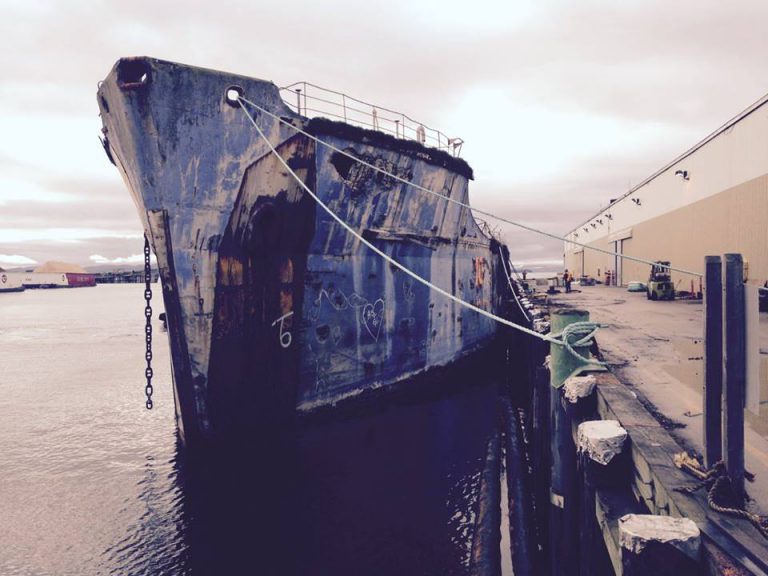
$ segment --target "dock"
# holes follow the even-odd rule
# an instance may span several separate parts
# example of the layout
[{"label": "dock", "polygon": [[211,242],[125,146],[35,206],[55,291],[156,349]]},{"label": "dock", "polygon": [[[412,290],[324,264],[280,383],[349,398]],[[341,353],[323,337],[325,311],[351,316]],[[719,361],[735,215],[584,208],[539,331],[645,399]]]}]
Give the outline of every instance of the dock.
[{"label": "dock", "polygon": [[[682,453],[692,458],[703,454],[703,307],[702,300],[648,301],[644,293],[629,293],[624,287],[583,286],[570,293],[527,295],[538,317],[550,317],[554,334],[562,317],[579,313],[602,325],[589,351],[607,364],[608,371],[588,369],[559,386],[557,347],[528,338],[530,398],[522,398],[532,424],[529,431],[533,479],[532,494],[543,548],[538,573],[565,574],[760,574],[768,574],[768,539],[751,520],[711,509],[707,497],[707,488],[693,489],[702,482],[681,462]],[[768,497],[768,417],[745,412],[745,469],[754,475],[754,482],[747,482],[747,510],[754,520],[764,515]],[[620,431],[616,438],[627,439],[610,450],[612,461],[595,463],[587,430],[596,421]],[[761,407],[768,398],[766,375],[768,319],[760,315]],[[597,442],[605,442],[605,434],[600,433]]]},{"label": "dock", "polygon": [[[638,395],[643,405],[657,416],[680,444],[687,449],[703,453],[703,400],[702,396],[704,343],[703,303],[700,299],[657,302],[647,300],[644,293],[630,293],[625,288],[596,285],[577,288],[580,292],[562,293],[549,297],[550,308],[573,307],[589,310],[591,320],[603,324],[597,335],[600,351],[618,379]],[[760,314],[761,357],[760,416],[745,410],[746,467],[756,475],[755,482],[750,485],[750,495],[761,508],[762,515],[768,513],[768,314]]]}]

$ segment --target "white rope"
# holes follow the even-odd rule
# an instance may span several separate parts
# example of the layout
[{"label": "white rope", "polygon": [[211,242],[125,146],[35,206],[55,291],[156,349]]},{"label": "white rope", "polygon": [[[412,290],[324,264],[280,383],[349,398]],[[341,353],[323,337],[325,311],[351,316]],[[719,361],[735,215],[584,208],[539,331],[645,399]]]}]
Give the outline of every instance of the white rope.
[{"label": "white rope", "polygon": [[[512,322],[465,301],[435,285],[398,262],[371,243],[344,221],[325,204],[303,181],[280,155],[261,129],[242,104],[240,97],[239,102],[241,107],[251,123],[274,155],[287,171],[313,200],[330,216],[359,241],[385,260],[417,281],[422,284],[464,307],[474,311],[499,323],[540,339],[563,346],[574,356],[586,364],[597,365],[604,365],[600,361],[587,358],[579,354],[572,346],[585,346],[599,328],[599,324],[588,322],[577,322],[568,326],[559,334],[542,335],[535,331]],[[579,340],[571,343],[569,336],[582,336]]]},{"label": "white rope", "polygon": [[241,107],[252,124],[264,140],[271,151],[285,168],[310,197],[328,214],[359,241],[388,262],[422,284],[465,307],[500,323],[546,341],[547,337],[525,327],[516,324],[463,300],[435,285],[409,269],[392,258],[367,240],[338,216],[305,184],[279,154],[261,129],[241,103]]},{"label": "white rope", "polygon": [[[569,325],[561,332],[557,334],[549,334],[553,338],[560,338],[554,341],[562,345],[575,357],[588,364],[606,366],[605,362],[585,357],[578,353],[573,347],[578,346],[587,345],[590,341],[596,331],[601,325],[590,322],[576,322]],[[500,250],[499,254],[508,284],[512,292],[518,306],[525,318],[530,320],[528,314],[522,306],[512,286],[511,278],[507,270],[503,255]],[[583,336],[574,342],[570,341],[571,335],[576,336]]]},{"label": "white rope", "polygon": [[[382,174],[414,188],[466,208],[474,212],[543,236],[565,242],[608,255],[645,264],[659,266],[666,269],[698,277],[704,277],[701,273],[691,271],[670,266],[661,266],[656,262],[636,257],[618,253],[591,246],[550,233],[510,220],[489,212],[471,206],[465,203],[421,186],[363,160],[317,137],[294,125],[290,122],[243,97],[239,96],[238,100],[243,108],[242,102],[246,103],[297,132],[330,149],[372,169]],[[251,117],[246,110],[246,116]]]},{"label": "white rope", "polygon": [[505,259],[501,250],[499,250],[499,254],[500,258],[502,264],[509,288],[521,312],[526,319],[530,320],[528,314],[521,304],[517,295],[512,285],[511,278],[506,266]]},{"label": "white rope", "polygon": [[[559,333],[549,335],[555,340],[550,340],[562,345],[572,355],[586,364],[591,365],[606,366],[605,362],[596,359],[583,356],[576,351],[574,347],[579,346],[585,346],[591,344],[591,340],[596,332],[602,325],[586,321],[581,321],[569,324]],[[571,342],[571,336],[578,338],[577,340]]]},{"label": "white rope", "polygon": [[512,271],[515,275],[518,281],[518,282],[522,282],[526,281],[526,279],[522,277],[515,267],[513,262],[510,259],[509,263],[511,267]]}]

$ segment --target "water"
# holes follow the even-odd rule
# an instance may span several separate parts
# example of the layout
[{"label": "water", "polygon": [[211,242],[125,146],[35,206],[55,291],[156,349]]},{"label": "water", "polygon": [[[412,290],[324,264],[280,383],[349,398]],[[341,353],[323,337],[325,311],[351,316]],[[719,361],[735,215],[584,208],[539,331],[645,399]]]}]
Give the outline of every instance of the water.
[{"label": "water", "polygon": [[[290,442],[267,440],[269,456],[244,442],[236,460],[190,462],[176,441],[167,339],[157,328],[154,344],[155,410],[143,408],[143,285],[102,285],[95,288],[30,291],[0,297],[0,575],[181,574],[444,575],[468,573],[480,477],[488,440],[495,424],[496,388],[490,384],[457,389],[437,399],[383,402],[374,409],[301,424]],[[158,298],[154,299],[155,317],[162,309]]]}]

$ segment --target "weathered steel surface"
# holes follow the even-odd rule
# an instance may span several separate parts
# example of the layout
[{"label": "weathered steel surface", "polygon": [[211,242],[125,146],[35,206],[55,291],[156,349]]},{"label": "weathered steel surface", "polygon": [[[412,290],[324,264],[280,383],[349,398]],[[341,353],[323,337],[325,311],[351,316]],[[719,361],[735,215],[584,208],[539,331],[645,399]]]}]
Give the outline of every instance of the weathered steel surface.
[{"label": "weathered steel surface", "polygon": [[[494,322],[418,284],[365,247],[321,210],[279,163],[239,108],[226,101],[226,89],[237,85],[245,97],[357,157],[410,181],[465,203],[471,170],[464,162],[434,150],[342,124],[298,117],[283,103],[275,86],[267,82],[145,58],[120,60],[99,89],[98,98],[104,125],[105,145],[131,191],[157,255],[168,317],[177,405],[184,438],[205,437],[255,421],[340,400],[445,365],[486,345],[496,333]],[[488,311],[499,310],[501,300],[498,259],[501,246],[483,234],[468,210],[383,175],[315,142],[261,113],[253,117],[298,176],[342,219],[394,259],[436,285]]]}]

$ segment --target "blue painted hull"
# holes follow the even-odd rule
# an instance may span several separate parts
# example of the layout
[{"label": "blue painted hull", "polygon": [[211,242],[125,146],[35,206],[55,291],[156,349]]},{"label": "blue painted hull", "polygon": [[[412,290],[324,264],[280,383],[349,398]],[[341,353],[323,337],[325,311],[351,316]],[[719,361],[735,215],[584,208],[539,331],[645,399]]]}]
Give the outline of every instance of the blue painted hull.
[{"label": "blue painted hull", "polygon": [[[223,98],[228,87],[237,86],[247,98],[324,141],[410,181],[465,203],[471,169],[463,162],[435,150],[343,124],[297,116],[283,102],[276,87],[268,82],[145,58],[120,60],[98,90],[106,149],[130,189],[158,259],[171,345],[177,414],[181,435],[189,443],[216,437],[303,410],[308,410],[402,382],[437,367],[444,367],[488,345],[497,333],[495,323],[418,283],[368,249],[316,205],[270,151],[243,111]],[[369,169],[262,113],[253,117],[302,181],[347,223],[389,256],[430,282],[487,311],[499,312],[504,294],[498,257],[505,248],[482,232],[468,210]]]}]

